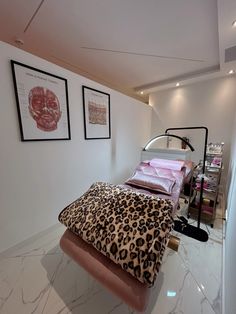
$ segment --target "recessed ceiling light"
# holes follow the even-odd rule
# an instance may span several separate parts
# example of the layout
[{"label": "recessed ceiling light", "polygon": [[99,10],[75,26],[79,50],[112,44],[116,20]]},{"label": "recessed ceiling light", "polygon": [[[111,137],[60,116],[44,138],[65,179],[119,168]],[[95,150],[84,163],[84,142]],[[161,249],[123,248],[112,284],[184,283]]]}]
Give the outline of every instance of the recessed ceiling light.
[{"label": "recessed ceiling light", "polygon": [[236,72],[233,70],[231,70],[227,73],[230,74],[234,74]]},{"label": "recessed ceiling light", "polygon": [[236,27],[236,19],[234,22],[233,20],[232,27]]},{"label": "recessed ceiling light", "polygon": [[139,93],[142,95],[145,93],[142,91]]},{"label": "recessed ceiling light", "polygon": [[16,38],[15,41],[15,43],[19,46],[20,46],[24,45],[24,41],[20,38]]},{"label": "recessed ceiling light", "polygon": [[180,86],[180,83],[178,81],[176,84],[176,87]]}]

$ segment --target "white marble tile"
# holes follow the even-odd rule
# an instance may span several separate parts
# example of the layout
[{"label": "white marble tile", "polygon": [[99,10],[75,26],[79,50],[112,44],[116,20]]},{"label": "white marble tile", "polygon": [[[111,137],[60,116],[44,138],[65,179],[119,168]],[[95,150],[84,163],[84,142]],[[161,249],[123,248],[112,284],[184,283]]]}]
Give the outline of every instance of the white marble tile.
[{"label": "white marble tile", "polygon": [[30,239],[25,241],[11,249],[7,251],[0,254],[0,260],[6,258],[15,257],[34,256],[38,256],[48,254],[53,254],[62,253],[62,252],[58,244],[59,244],[58,238],[59,239],[66,229],[62,224],[57,224],[50,231],[43,233],[40,234],[40,236],[34,236]]},{"label": "white marble tile", "polygon": [[[216,217],[213,228],[201,221],[200,227],[208,233],[209,237],[208,242],[201,242],[177,232],[173,232],[174,235],[179,236],[181,240],[178,254],[186,267],[190,272],[195,281],[213,310],[217,314],[221,314],[221,299],[222,273],[222,258],[223,236],[223,212],[219,205],[216,212]],[[183,206],[180,210],[180,215],[186,214],[186,208]],[[193,219],[189,219],[188,222],[197,227],[197,222]]]},{"label": "white marble tile", "polygon": [[[174,234],[180,237],[181,240],[178,254],[187,268],[191,273],[194,279],[205,296],[206,297],[215,313],[220,314],[221,312],[221,297],[222,275],[222,257],[223,235],[223,229],[222,210],[218,207],[215,223],[213,228],[203,223],[200,224],[201,229],[205,230],[209,234],[209,238],[207,242],[201,242],[176,232]],[[197,227],[197,223],[194,219],[189,219],[189,223]]]},{"label": "white marble tile", "polygon": [[[74,313],[89,314],[93,313],[100,314],[111,313],[118,314],[130,314],[133,312],[122,301],[108,291],[79,266],[64,254],[63,260],[57,272],[56,278],[52,284],[52,288],[50,291],[49,297],[44,308],[44,314],[59,314]],[[45,261],[49,257],[45,255],[43,265],[47,268]]]},{"label": "white marble tile", "polygon": [[[59,247],[59,240],[65,229],[62,225],[38,237],[33,237],[32,241],[27,241],[9,252],[0,258],[0,314],[26,314],[31,313],[42,314],[106,314],[110,313],[117,314],[134,314],[135,312],[99,284],[86,272],[62,252]],[[209,226],[210,234],[209,240],[206,244],[180,234],[181,241],[178,254],[168,248],[164,255],[162,267],[156,282],[148,308],[146,314],[221,314],[221,268],[222,230],[221,226],[212,230]]]},{"label": "white marble tile", "polygon": [[178,253],[175,253],[168,256],[165,261],[158,276],[154,291],[153,289],[149,306],[145,314],[163,314],[186,313],[197,314],[201,313],[206,314],[213,314],[214,312],[210,304],[190,272],[183,262]]},{"label": "white marble tile", "polygon": [[[56,277],[52,284],[52,288],[50,292],[50,296],[46,304],[44,309],[44,313],[68,313],[71,309],[71,311],[78,307],[85,302],[86,302],[91,292],[93,293],[98,292],[93,287],[89,276],[83,269],[73,262],[70,258],[63,254],[63,259],[61,264],[56,275]],[[50,271],[47,264],[48,256],[44,256],[42,260],[42,264],[46,271]]]},{"label": "white marble tile", "polygon": [[[49,266],[50,272],[48,272],[42,267],[41,260],[41,256],[32,256],[12,258],[6,258],[0,261],[0,313],[41,313],[48,297],[49,292],[51,288],[51,283],[55,278],[56,270],[60,265],[63,256],[58,254],[56,255],[48,255]],[[61,259],[57,259],[60,255]]]},{"label": "white marble tile", "polygon": [[221,285],[221,267],[222,253],[221,246],[213,241],[210,245],[207,241],[207,243],[194,244],[182,243],[179,250],[179,254],[186,266],[194,277],[199,286],[204,294],[208,299],[212,306],[214,301],[218,296]]}]

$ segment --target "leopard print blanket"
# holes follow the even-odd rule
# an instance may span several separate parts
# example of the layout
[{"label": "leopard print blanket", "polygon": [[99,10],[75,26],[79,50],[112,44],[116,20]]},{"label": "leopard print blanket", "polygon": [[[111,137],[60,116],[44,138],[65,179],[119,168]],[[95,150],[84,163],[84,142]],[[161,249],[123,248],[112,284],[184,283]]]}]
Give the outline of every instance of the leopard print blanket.
[{"label": "leopard print blanket", "polygon": [[64,224],[67,228],[87,242],[91,244],[98,250],[120,266],[140,281],[151,286],[154,282],[159,270],[169,234],[173,225],[173,219],[171,214],[173,209],[173,205],[172,201],[148,195],[118,186],[101,182],[93,184],[87,192],[78,199],[64,209],[59,215],[59,221]]}]

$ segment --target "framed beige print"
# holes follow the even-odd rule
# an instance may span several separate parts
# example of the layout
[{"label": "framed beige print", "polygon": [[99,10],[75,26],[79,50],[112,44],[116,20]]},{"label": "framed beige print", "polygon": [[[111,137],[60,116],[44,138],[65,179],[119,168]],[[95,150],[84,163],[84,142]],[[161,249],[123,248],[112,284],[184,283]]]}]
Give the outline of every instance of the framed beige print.
[{"label": "framed beige print", "polygon": [[110,95],[106,93],[86,86],[82,86],[83,101],[84,121],[84,134],[86,140],[93,139],[110,139],[111,137],[110,109]]}]

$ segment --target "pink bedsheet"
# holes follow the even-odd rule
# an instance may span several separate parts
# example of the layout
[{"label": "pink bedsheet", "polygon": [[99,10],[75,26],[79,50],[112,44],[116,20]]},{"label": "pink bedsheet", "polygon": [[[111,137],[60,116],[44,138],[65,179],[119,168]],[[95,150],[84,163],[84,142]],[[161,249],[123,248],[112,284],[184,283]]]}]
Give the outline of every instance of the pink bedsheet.
[{"label": "pink bedsheet", "polygon": [[184,161],[176,160],[170,160],[157,158],[153,158],[155,159],[150,160],[149,165],[150,163],[150,166],[158,168],[161,168],[174,170],[181,171],[184,166]]},{"label": "pink bedsheet", "polygon": [[184,181],[185,175],[185,171],[184,169],[180,171],[162,168],[152,167],[149,163],[149,161],[145,161],[147,162],[142,162],[137,166],[136,171],[138,170],[144,174],[154,176],[167,178],[171,180],[174,180],[175,182],[174,186],[173,186],[171,195],[166,195],[158,192],[150,191],[145,189],[133,187],[129,186],[131,185],[124,184],[121,186],[128,188],[134,189],[146,194],[153,195],[157,196],[164,199],[171,199],[174,203],[173,214],[174,214],[178,206],[178,202],[180,194]]}]

